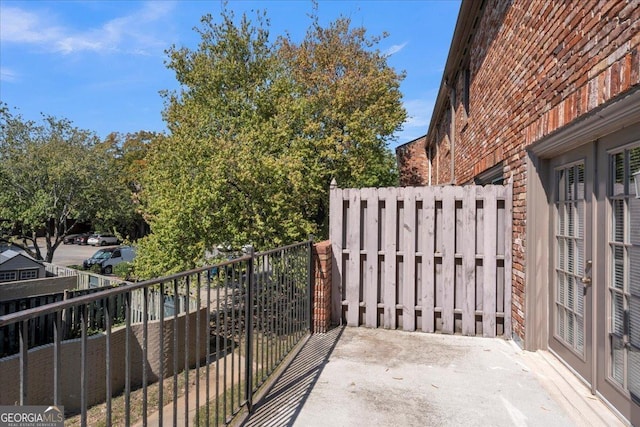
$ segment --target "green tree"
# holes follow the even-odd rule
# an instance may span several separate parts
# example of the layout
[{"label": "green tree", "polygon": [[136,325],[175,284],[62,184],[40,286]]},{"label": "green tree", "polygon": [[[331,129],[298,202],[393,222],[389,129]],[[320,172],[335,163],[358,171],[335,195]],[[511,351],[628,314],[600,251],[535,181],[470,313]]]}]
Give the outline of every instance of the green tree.
[{"label": "green tree", "polygon": [[[12,114],[5,104],[0,109],[0,214],[3,237],[26,250],[34,258],[51,262],[55,251],[66,235],[73,233],[76,223],[90,221],[101,226],[105,230],[117,223],[121,212],[128,202],[122,198],[122,188],[118,186],[114,168],[113,147],[110,143],[102,143],[93,132],[76,128],[67,120],[44,115],[42,124],[23,120],[21,116]],[[36,240],[37,233],[43,233],[46,247],[46,256]]]},{"label": "green tree", "polygon": [[398,73],[387,64],[387,57],[375,48],[386,35],[368,38],[364,27],[352,28],[350,19],[342,17],[322,28],[315,13],[311,15],[312,23],[303,41],[297,44],[288,37],[280,40],[279,56],[284,60],[293,80],[299,106],[296,110],[297,135],[303,142],[301,149],[306,151],[306,163],[316,162],[316,176],[313,181],[320,184],[315,190],[315,221],[320,228],[320,236],[328,236],[328,184],[333,177],[341,187],[366,187],[389,186],[397,184],[396,160],[389,146],[406,118],[406,112],[402,106],[402,95],[399,88],[405,74]]},{"label": "green tree", "polygon": [[396,179],[395,163],[387,144],[405,117],[398,86],[402,77],[386,65],[385,57],[371,47],[378,41],[365,39],[365,29],[349,30],[349,20],[341,19],[326,29],[321,29],[315,18],[304,42],[298,46],[286,37],[270,42],[266,15],[258,12],[254,24],[244,15],[236,22],[232,12],[224,11],[218,25],[210,15],[203,17],[200,30],[201,42],[196,50],[171,47],[168,62],[182,88],[178,93],[167,91],[164,115],[170,134],[149,150],[143,182],[142,201],[153,234],[141,241],[136,264],[140,277],[155,276],[193,267],[202,261],[204,252],[218,243],[238,247],[249,242],[260,249],[303,239],[309,234],[326,235],[328,218],[328,189],[331,178],[336,177],[342,185],[389,185]]},{"label": "green tree", "polygon": [[103,143],[104,149],[110,152],[114,162],[112,169],[117,172],[113,177],[119,181],[117,187],[122,191],[120,195],[122,202],[116,204],[119,211],[113,225],[116,229],[120,230],[124,237],[135,239],[139,238],[147,234],[147,225],[143,217],[139,201],[139,194],[142,189],[142,177],[146,164],[146,156],[149,149],[154,142],[164,137],[160,133],[147,131],[140,131],[124,134],[115,132],[108,135]]}]

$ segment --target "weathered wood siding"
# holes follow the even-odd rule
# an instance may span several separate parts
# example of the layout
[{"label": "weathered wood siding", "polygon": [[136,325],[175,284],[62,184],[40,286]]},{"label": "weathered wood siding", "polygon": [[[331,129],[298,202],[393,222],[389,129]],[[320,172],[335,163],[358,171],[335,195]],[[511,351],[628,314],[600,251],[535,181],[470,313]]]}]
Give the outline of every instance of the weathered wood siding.
[{"label": "weathered wood siding", "polygon": [[354,326],[380,327],[413,331],[459,333],[466,335],[511,336],[511,266],[512,188],[510,184],[503,186],[456,186],[344,189],[332,186],[330,194],[330,229],[333,254],[332,288],[332,320]]}]

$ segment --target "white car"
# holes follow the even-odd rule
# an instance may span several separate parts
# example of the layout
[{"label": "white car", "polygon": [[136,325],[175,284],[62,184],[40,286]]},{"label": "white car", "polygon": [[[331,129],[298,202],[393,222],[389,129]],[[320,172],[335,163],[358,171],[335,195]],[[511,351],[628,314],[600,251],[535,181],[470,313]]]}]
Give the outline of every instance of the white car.
[{"label": "white car", "polygon": [[90,236],[87,240],[87,244],[94,246],[116,245],[119,243],[117,237],[107,234],[97,234]]},{"label": "white car", "polygon": [[122,262],[130,262],[134,260],[135,256],[135,248],[128,246],[123,246],[119,247],[100,249],[90,258],[84,261],[83,264],[84,269],[90,269],[95,264],[100,264],[100,272],[103,274],[113,274],[113,267],[114,267]]}]

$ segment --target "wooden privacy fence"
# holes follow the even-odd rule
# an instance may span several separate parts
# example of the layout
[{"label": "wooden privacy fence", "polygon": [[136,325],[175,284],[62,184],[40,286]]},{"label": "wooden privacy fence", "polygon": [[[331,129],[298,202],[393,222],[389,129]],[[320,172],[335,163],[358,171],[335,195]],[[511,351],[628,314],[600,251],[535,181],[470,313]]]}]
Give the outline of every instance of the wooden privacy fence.
[{"label": "wooden privacy fence", "polygon": [[332,287],[332,320],[354,326],[380,327],[413,331],[455,333],[493,337],[497,335],[511,337],[511,287],[512,185],[407,187],[389,188],[339,189],[332,183],[330,194],[330,236],[333,254]]}]

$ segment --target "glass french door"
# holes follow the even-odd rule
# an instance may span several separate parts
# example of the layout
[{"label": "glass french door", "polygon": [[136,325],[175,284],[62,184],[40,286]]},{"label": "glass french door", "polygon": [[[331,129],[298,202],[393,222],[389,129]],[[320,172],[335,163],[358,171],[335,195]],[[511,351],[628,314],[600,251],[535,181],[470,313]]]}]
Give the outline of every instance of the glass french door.
[{"label": "glass french door", "polygon": [[598,248],[598,257],[604,264],[598,276],[600,284],[598,295],[598,349],[598,391],[634,425],[640,425],[640,326],[640,189],[636,187],[636,178],[640,187],[640,125],[603,139],[598,151],[599,168],[606,171],[599,183],[603,201],[597,215],[607,220],[604,227],[598,231],[602,244]]},{"label": "glass french door", "polygon": [[592,392],[603,398],[633,425],[640,426],[640,122],[636,122],[549,160],[544,166],[547,171],[545,187],[549,208],[548,240],[549,244],[549,306],[548,341],[550,349],[568,364],[590,387]]},{"label": "glass french door", "polygon": [[592,329],[592,305],[593,297],[591,272],[592,264],[592,213],[594,165],[593,144],[573,151],[554,160],[551,169],[552,194],[551,255],[553,260],[550,281],[550,324],[549,347],[574,368],[586,382],[591,383],[593,374]]}]

